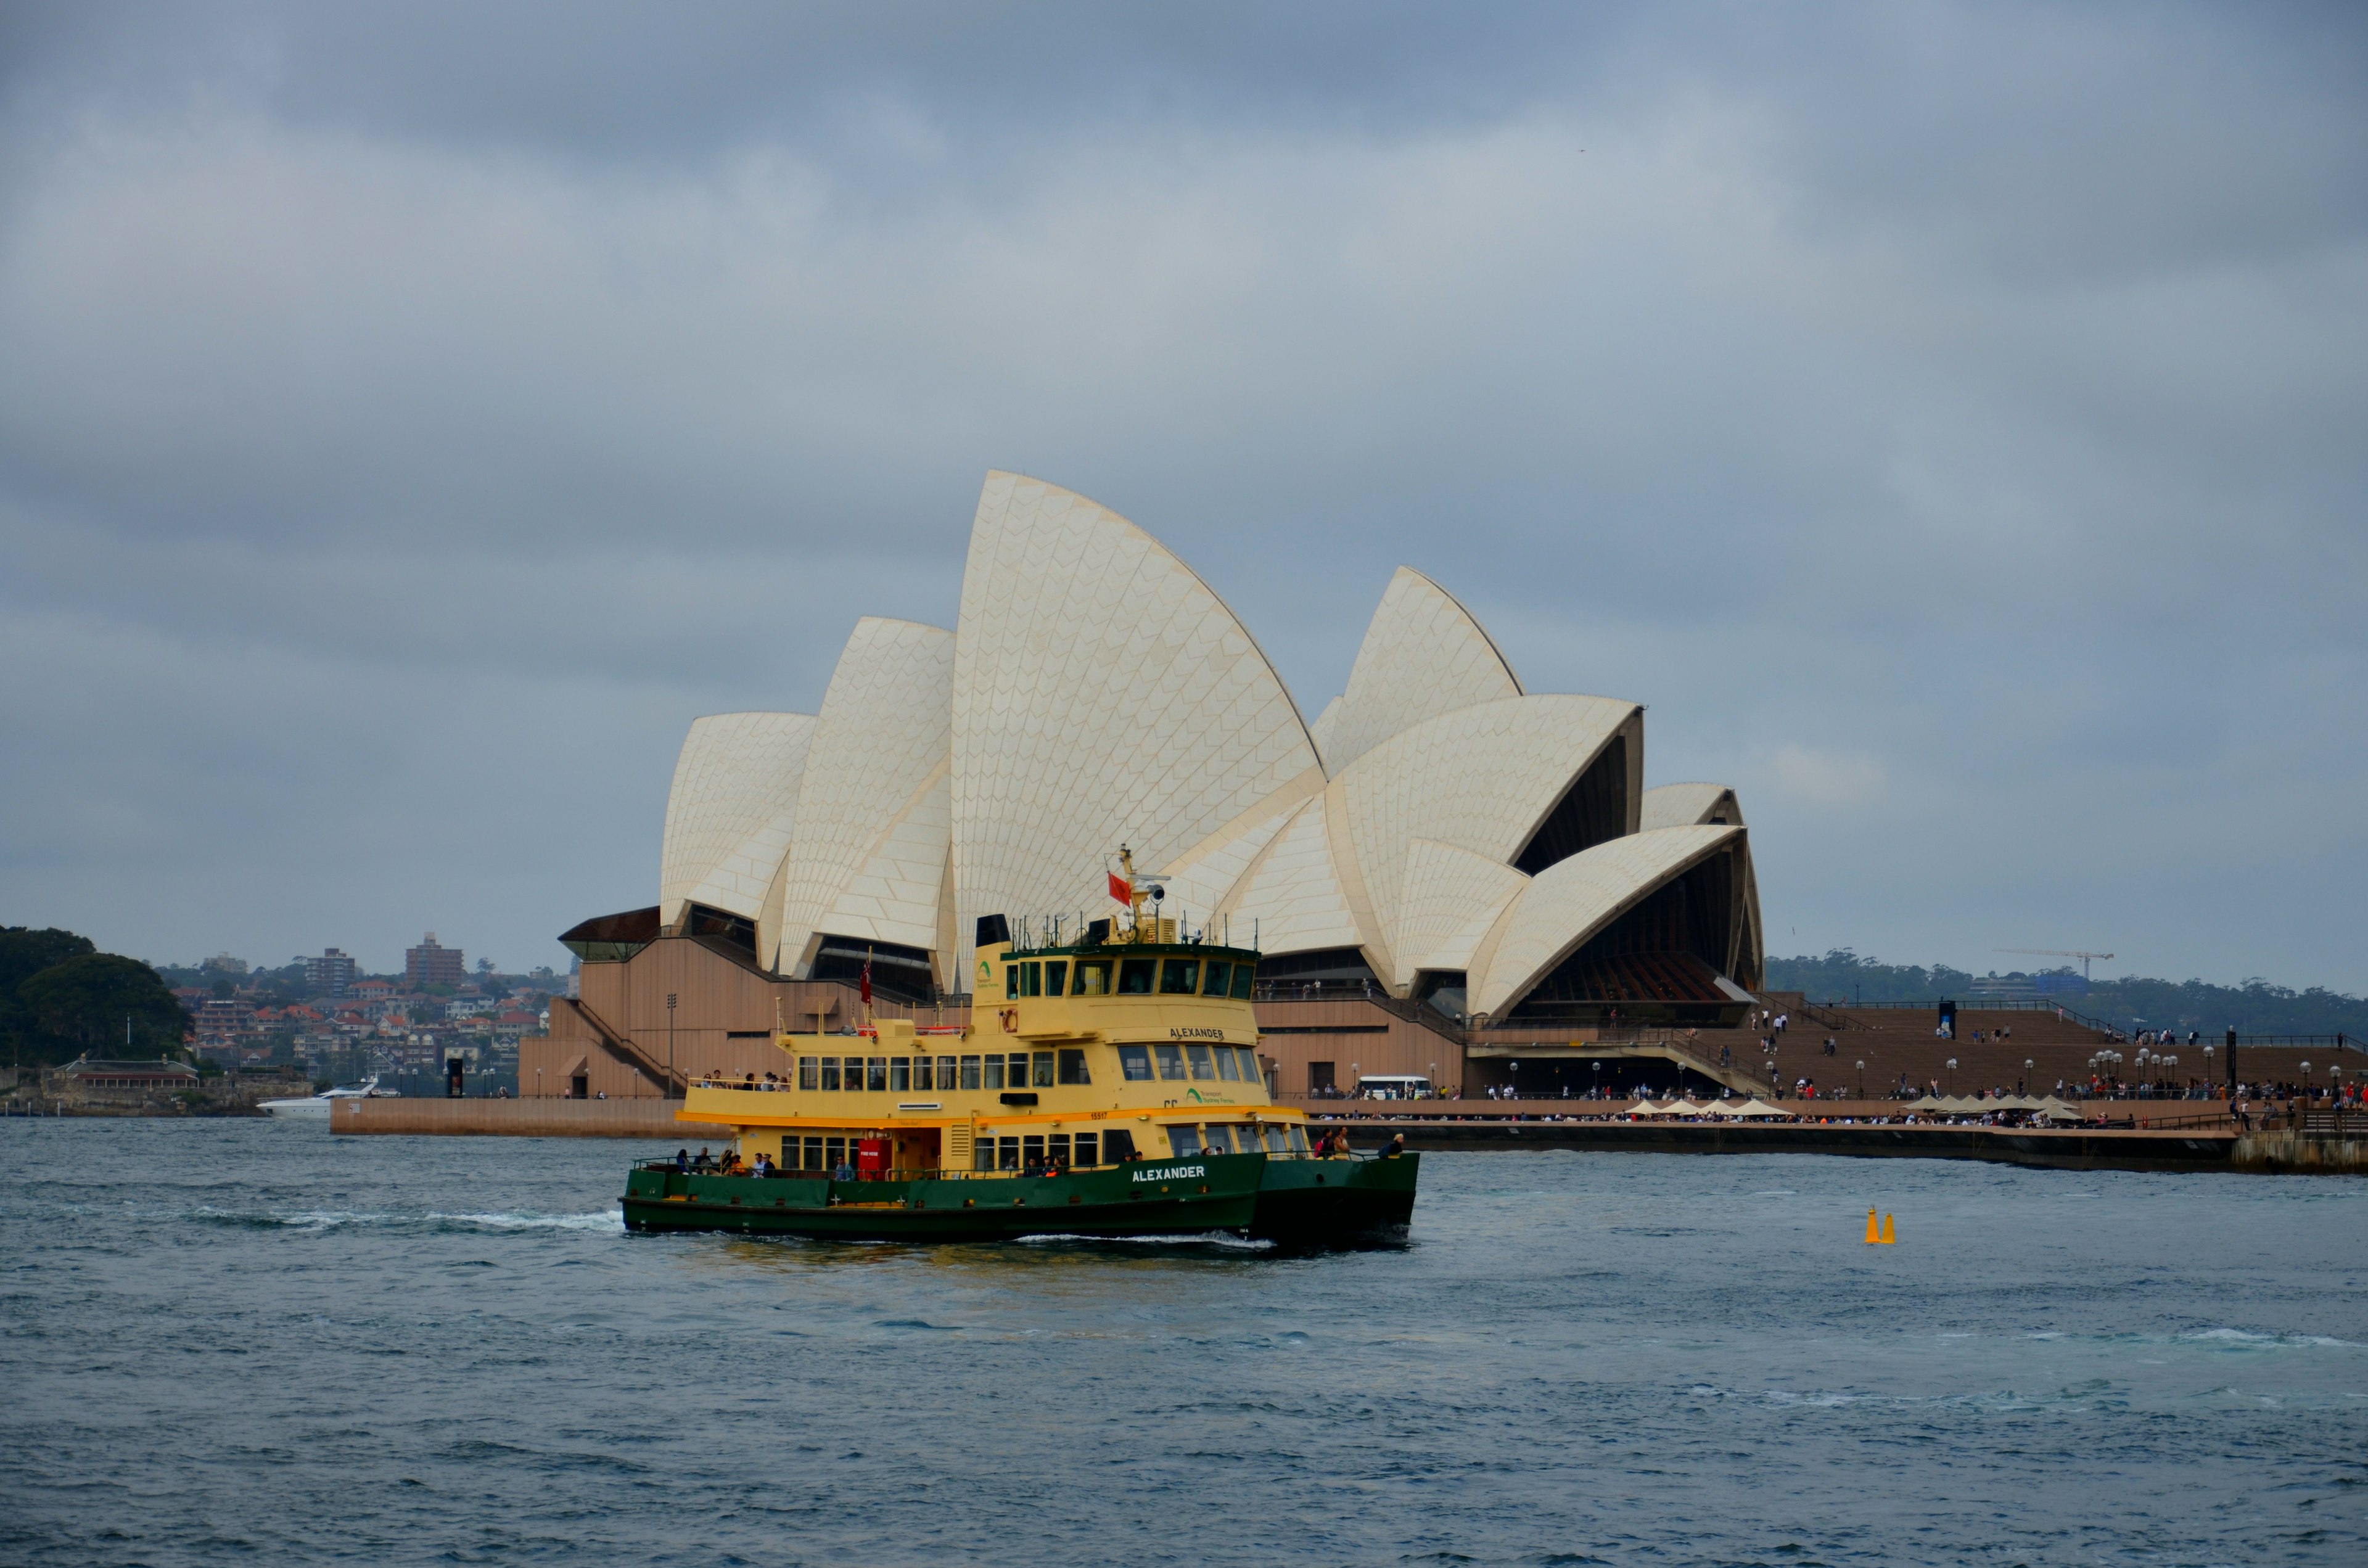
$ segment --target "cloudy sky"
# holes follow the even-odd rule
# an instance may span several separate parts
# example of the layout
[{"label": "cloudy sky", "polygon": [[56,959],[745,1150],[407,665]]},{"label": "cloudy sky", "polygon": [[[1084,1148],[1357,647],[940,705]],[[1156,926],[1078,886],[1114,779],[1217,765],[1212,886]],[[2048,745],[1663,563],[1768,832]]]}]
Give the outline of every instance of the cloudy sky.
[{"label": "cloudy sky", "polygon": [[1366,616],[1398,562],[1432,574],[1490,627],[1528,686],[1647,702],[1649,781],[1731,781],[1751,817],[1772,949],[2014,968],[2003,947],[2110,949],[2116,971],[2368,988],[2368,28],[2357,7],[1871,5],[1860,7],[408,5],[9,6],[0,37],[0,924],[64,925],[154,960],[344,949],[383,969],[425,928],[509,967],[565,960],[552,936],[581,916],[652,902],[673,753],[695,714],[813,705],[859,612],[951,623],[967,525],[985,470],[1016,468],[1085,492],[1143,524],[1203,573],[1262,640],[1311,718],[1342,685]]}]

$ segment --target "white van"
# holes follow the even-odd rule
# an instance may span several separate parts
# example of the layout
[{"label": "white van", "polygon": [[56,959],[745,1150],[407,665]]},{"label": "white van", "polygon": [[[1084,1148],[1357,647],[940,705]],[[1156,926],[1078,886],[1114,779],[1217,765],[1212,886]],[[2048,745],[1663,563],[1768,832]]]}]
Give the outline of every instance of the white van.
[{"label": "white van", "polygon": [[1368,1074],[1359,1077],[1354,1097],[1375,1099],[1415,1099],[1435,1097],[1435,1091],[1429,1077],[1421,1075],[1379,1075]]}]

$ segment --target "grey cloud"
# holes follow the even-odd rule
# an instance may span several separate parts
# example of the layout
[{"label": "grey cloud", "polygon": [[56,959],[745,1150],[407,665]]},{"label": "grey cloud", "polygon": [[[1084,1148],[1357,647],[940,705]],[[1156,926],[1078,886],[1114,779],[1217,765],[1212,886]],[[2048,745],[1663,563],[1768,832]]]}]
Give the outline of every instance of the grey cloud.
[{"label": "grey cloud", "polygon": [[1607,691],[1652,704],[1650,776],[1736,782],[1752,814],[1773,937],[1966,963],[2076,922],[2155,968],[2368,985],[2337,914],[2368,849],[2341,798],[2368,758],[2363,706],[2362,50],[2347,13],[2142,8],[1500,13],[1488,27],[1435,10],[706,10],[696,28],[641,8],[369,11],[264,6],[10,12],[0,222],[0,637],[31,682],[7,695],[0,919],[67,919],[156,955],[337,941],[381,963],[424,926],[526,962],[574,917],[647,898],[671,750],[696,712],[813,705],[854,614],[951,621],[971,500],[988,466],[1034,471],[1126,511],[1201,568],[1260,637],[1311,714],[1336,690],[1391,566],[1416,563],[1467,600],[1535,688]]}]

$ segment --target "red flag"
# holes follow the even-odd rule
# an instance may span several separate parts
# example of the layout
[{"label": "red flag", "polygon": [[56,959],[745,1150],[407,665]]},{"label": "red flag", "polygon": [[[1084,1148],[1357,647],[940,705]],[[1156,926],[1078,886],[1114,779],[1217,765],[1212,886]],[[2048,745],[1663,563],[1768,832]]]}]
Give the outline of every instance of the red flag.
[{"label": "red flag", "polygon": [[871,1005],[873,999],[871,981],[871,960],[868,954],[867,959],[860,976],[860,995],[861,1003],[868,1007]]},{"label": "red flag", "polygon": [[1130,882],[1111,872],[1107,880],[1110,897],[1116,902],[1131,904],[1133,890]]}]

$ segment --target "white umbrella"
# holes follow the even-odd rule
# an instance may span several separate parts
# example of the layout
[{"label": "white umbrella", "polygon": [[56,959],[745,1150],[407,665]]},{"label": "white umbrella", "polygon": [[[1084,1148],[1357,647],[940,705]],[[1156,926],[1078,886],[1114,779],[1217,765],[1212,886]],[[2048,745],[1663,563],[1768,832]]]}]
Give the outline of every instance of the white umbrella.
[{"label": "white umbrella", "polygon": [[1788,1119],[1793,1114],[1767,1105],[1755,1097],[1742,1106],[1735,1108],[1730,1114],[1740,1118],[1758,1119]]}]

